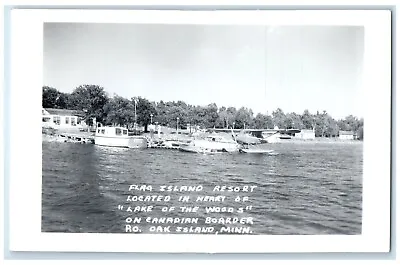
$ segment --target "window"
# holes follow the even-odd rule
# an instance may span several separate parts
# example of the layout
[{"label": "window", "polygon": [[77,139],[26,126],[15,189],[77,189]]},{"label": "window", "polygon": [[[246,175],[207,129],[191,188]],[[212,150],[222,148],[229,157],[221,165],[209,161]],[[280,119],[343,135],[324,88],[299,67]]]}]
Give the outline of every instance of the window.
[{"label": "window", "polygon": [[69,124],[69,117],[65,117],[65,124]]},{"label": "window", "polygon": [[101,129],[101,133],[104,134],[105,134],[105,129]]},{"label": "window", "polygon": [[79,117],[77,117],[77,124],[81,124],[81,118]]},{"label": "window", "polygon": [[122,135],[122,133],[121,129],[118,128],[117,127],[115,131],[116,135]]},{"label": "window", "polygon": [[42,117],[42,122],[50,122],[51,120],[51,118],[49,117]]},{"label": "window", "polygon": [[123,130],[123,135],[127,135],[128,133],[128,131],[127,130]]},{"label": "window", "polygon": [[75,117],[71,117],[71,124],[72,126],[76,126],[76,122]]},{"label": "window", "polygon": [[60,116],[54,116],[53,119],[54,124],[60,125]]},{"label": "window", "polygon": [[100,133],[100,129],[99,128],[97,132]]}]

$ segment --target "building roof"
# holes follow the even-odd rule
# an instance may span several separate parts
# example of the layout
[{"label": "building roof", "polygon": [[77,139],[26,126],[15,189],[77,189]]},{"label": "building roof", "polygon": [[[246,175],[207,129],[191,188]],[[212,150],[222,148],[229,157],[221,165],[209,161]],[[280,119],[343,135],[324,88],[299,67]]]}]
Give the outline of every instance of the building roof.
[{"label": "building roof", "polygon": [[49,114],[50,115],[67,116],[75,116],[84,117],[85,115],[85,113],[83,111],[75,110],[61,109],[47,108],[45,109]]},{"label": "building roof", "polygon": [[353,135],[355,134],[351,131],[339,131],[339,135]]}]

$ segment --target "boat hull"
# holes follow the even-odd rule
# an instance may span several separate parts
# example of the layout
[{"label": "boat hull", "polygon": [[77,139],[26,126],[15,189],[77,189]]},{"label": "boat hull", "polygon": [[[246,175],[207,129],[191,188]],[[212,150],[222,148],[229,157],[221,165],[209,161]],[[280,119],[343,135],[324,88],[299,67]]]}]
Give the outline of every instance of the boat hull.
[{"label": "boat hull", "polygon": [[147,139],[143,137],[134,136],[122,137],[113,137],[99,136],[95,136],[95,143],[96,145],[113,147],[132,148],[147,148]]},{"label": "boat hull", "polygon": [[182,142],[170,140],[169,140],[162,142],[162,147],[164,147],[174,149],[179,149],[180,145],[181,147]]},{"label": "boat hull", "polygon": [[187,144],[181,144],[179,150],[187,152],[198,153],[223,153],[238,152],[239,148],[238,144],[231,142],[213,142],[205,140],[195,140]]},{"label": "boat hull", "polygon": [[263,135],[263,141],[264,141],[268,143],[280,143],[281,141],[281,137],[280,139],[279,134],[274,134],[270,135]]},{"label": "boat hull", "polygon": [[269,154],[274,152],[274,150],[269,150],[253,149],[240,149],[239,152],[241,153],[258,154]]},{"label": "boat hull", "polygon": [[226,153],[229,152],[225,149],[215,149],[205,148],[189,146],[181,146],[179,149],[180,151],[194,153]]}]

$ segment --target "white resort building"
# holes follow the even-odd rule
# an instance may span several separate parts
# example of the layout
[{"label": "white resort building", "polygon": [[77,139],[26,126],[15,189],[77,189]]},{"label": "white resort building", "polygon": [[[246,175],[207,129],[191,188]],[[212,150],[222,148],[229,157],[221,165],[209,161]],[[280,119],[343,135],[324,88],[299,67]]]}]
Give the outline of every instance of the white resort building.
[{"label": "white resort building", "polygon": [[308,130],[303,129],[303,130],[299,131],[301,132],[295,133],[295,138],[298,139],[315,139],[315,131],[313,130]]},{"label": "white resort building", "polygon": [[339,131],[339,139],[344,140],[352,140],[356,139],[356,135],[351,131]]},{"label": "white resort building", "polygon": [[42,127],[48,127],[56,129],[87,129],[88,127],[84,120],[83,121],[84,114],[82,111],[70,110],[64,109],[42,108]]}]

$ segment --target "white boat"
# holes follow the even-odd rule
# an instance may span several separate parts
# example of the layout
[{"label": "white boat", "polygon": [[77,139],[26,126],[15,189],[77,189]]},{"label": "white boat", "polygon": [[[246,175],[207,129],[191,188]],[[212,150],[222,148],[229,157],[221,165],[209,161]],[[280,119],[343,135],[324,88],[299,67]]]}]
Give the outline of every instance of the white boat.
[{"label": "white boat", "polygon": [[182,142],[175,140],[166,140],[162,142],[161,147],[169,148],[174,149],[178,149],[182,143]]},{"label": "white boat", "polygon": [[278,132],[271,132],[273,133],[267,132],[263,132],[262,134],[263,140],[267,142],[268,143],[277,143],[281,142],[280,135]]},{"label": "white boat", "polygon": [[250,145],[261,144],[262,140],[262,139],[259,138],[251,135],[252,134],[242,132],[236,136],[236,141],[241,144],[246,144]]},{"label": "white boat", "polygon": [[115,147],[134,148],[147,148],[147,139],[142,136],[128,136],[128,130],[122,127],[106,127],[100,127],[96,129],[95,138],[94,140],[96,145],[105,146]]},{"label": "white boat", "polygon": [[181,143],[179,150],[188,152],[201,153],[215,153],[234,152],[238,152],[241,146],[237,142],[232,139],[217,135],[211,135],[203,139],[197,139],[193,140],[188,143]]},{"label": "white boat", "polygon": [[241,153],[258,154],[270,154],[274,152],[274,150],[270,150],[256,149],[252,149],[242,148],[244,149],[240,149],[239,152]]}]

